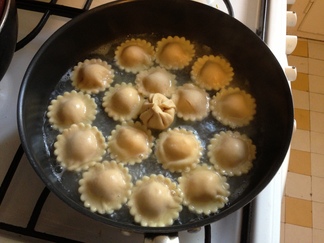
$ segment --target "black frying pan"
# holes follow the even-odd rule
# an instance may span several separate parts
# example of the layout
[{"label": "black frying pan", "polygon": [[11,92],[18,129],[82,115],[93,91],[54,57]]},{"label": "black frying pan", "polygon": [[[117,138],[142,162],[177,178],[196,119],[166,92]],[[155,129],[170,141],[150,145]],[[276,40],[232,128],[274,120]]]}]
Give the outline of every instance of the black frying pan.
[{"label": "black frying pan", "polygon": [[[18,108],[18,122],[21,139],[24,149],[30,162],[47,187],[73,208],[95,219],[124,230],[147,233],[171,233],[198,227],[214,222],[249,203],[270,181],[278,170],[284,159],[290,144],[293,127],[293,109],[291,93],[285,76],[278,62],[266,45],[249,29],[233,18],[217,10],[199,3],[183,0],[135,0],[114,2],[94,9],[72,20],[56,32],[41,48],[32,61],[24,77],[19,95]],[[248,133],[257,147],[257,154],[253,168],[247,175],[229,179],[232,195],[228,204],[216,214],[205,216],[190,214],[186,208],[181,212],[180,218],[172,226],[157,228],[143,227],[133,222],[128,215],[100,215],[89,211],[79,199],[76,182],[79,176],[74,173],[65,173],[58,176],[55,170],[55,159],[53,155],[53,141],[46,147],[43,139],[44,125],[44,119],[49,101],[58,82],[76,63],[88,57],[90,52],[101,45],[120,38],[153,33],[159,36],[178,35],[210,47],[213,54],[221,54],[229,60],[235,71],[235,78],[238,86],[248,90],[255,97],[257,104],[257,111],[256,116],[250,126],[236,129],[243,133]],[[206,129],[206,136],[211,136]]]}]

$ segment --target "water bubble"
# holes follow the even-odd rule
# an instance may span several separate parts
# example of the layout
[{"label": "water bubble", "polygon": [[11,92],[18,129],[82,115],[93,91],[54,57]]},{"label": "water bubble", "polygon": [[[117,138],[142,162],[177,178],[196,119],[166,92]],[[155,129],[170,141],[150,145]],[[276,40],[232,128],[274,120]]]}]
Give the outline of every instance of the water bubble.
[{"label": "water bubble", "polygon": [[59,165],[58,164],[55,168],[55,172],[58,173],[62,173],[63,171],[63,167]]}]

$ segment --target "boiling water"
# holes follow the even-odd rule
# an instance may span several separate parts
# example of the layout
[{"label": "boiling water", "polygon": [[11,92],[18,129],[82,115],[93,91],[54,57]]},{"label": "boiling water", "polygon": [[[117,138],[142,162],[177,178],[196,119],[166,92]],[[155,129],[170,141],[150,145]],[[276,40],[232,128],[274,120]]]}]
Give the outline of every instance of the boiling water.
[{"label": "boiling water", "polygon": [[[53,129],[47,118],[46,111],[44,111],[44,119],[43,134],[45,146],[48,153],[50,166],[53,172],[53,180],[57,180],[61,183],[72,198],[77,198],[77,203],[82,205],[78,192],[78,182],[81,177],[81,173],[68,171],[61,167],[57,162],[54,155],[54,143],[59,132]],[[142,36],[129,36],[101,46],[90,52],[86,58],[99,58],[106,61],[112,66],[115,76],[112,86],[122,82],[135,84],[135,74],[128,73],[118,68],[114,60],[114,52],[117,46],[127,39],[134,38],[144,38],[154,44],[163,37],[154,34]],[[196,136],[200,141],[203,147],[203,152],[200,163],[205,163],[211,165],[208,160],[207,153],[207,147],[210,139],[218,132],[229,130],[229,128],[221,124],[209,114],[207,118],[199,122],[183,121],[185,120],[176,117],[170,128],[181,127],[193,131]],[[162,168],[161,164],[157,162],[154,152],[154,145],[153,151],[148,159],[133,165],[125,165],[129,170],[132,177],[133,183],[145,175],[160,174],[170,178],[172,181],[176,182],[181,173],[173,173]],[[110,118],[104,110],[102,103],[104,92],[98,94],[92,95],[97,105],[97,115],[92,125],[97,127],[102,133],[106,139],[119,123]],[[196,54],[189,66],[184,69],[170,72],[176,75],[177,85],[179,86],[185,83],[191,82],[190,73],[192,65],[197,58],[206,55],[221,55],[221,53],[213,53],[213,50],[209,47],[191,40],[195,47]],[[234,200],[238,198],[248,185],[249,175],[228,178],[231,194],[229,198],[229,203],[222,210],[226,209]],[[49,98],[49,102],[65,92],[74,90],[70,77],[73,67],[69,67],[67,72],[59,81],[56,87]],[[119,222],[132,223],[133,219],[129,212],[128,208],[124,205],[121,209],[114,212],[114,213],[104,216],[108,218]],[[182,224],[197,220],[206,216],[196,214],[189,212],[188,208],[184,207],[179,218],[174,224]],[[249,83],[245,78],[235,73],[231,86],[239,87],[245,89],[248,93]],[[253,140],[256,136],[255,128],[257,125],[256,118],[249,126],[236,130],[247,135]],[[107,152],[102,160],[112,160]],[[151,131],[156,139],[160,131]],[[216,91],[209,92],[210,97],[216,94]]]}]

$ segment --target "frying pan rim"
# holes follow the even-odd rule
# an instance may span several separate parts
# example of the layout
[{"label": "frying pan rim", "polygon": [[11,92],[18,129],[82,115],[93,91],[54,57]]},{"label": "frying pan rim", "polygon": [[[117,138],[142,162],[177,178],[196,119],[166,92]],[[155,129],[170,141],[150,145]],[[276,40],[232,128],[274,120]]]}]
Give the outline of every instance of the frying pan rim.
[{"label": "frying pan rim", "polygon": [[[178,225],[173,225],[165,227],[145,227],[138,225],[126,225],[125,223],[121,223],[105,218],[100,215],[92,213],[91,211],[77,204],[70,198],[53,185],[34,159],[25,135],[25,127],[23,115],[24,94],[28,84],[29,77],[34,69],[34,66],[38,64],[37,61],[42,54],[46,49],[51,47],[51,43],[63,33],[78,24],[81,20],[99,12],[108,7],[112,7],[118,5],[135,2],[148,1],[146,0],[122,0],[108,3],[92,9],[78,16],[65,24],[49,37],[37,52],[30,63],[24,76],[19,93],[17,110],[18,120],[18,127],[19,133],[23,147],[29,161],[32,165],[38,175],[49,189],[56,195],[76,211],[81,212],[85,215],[119,229],[129,231],[141,233],[173,233],[203,226],[214,222],[232,213],[246,205],[258,195],[272,179],[277,172],[281,164],[278,164],[265,179],[261,180],[255,189],[248,192],[245,197],[240,198],[239,202],[232,205],[225,210],[217,214],[189,223]],[[286,142],[286,146],[282,151],[288,151],[293,129],[293,119],[291,124],[290,124],[288,133],[289,141]],[[287,95],[291,97],[286,100],[291,100],[291,104],[288,104],[292,109],[286,113],[293,118],[293,109],[291,94],[287,83],[286,85]],[[287,79],[282,71],[282,80]],[[280,157],[283,161],[286,154],[282,154]],[[187,4],[201,4],[193,1]],[[248,28],[244,25],[240,23],[242,27]],[[277,59],[273,56],[278,65],[279,66]],[[273,55],[270,50],[269,54]],[[179,2],[183,2],[182,0],[178,0]],[[214,9],[217,11],[222,12],[216,9]],[[232,20],[239,22],[235,19]]]},{"label": "frying pan rim", "polygon": [[0,16],[0,33],[4,27],[6,21],[8,17],[11,4],[11,1],[13,0],[5,0],[4,3],[4,7],[1,15]]}]

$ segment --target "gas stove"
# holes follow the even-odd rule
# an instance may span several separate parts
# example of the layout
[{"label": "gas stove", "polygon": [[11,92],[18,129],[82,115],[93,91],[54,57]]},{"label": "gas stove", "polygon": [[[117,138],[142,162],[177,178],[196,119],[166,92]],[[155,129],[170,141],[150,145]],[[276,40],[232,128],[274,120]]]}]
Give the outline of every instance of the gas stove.
[{"label": "gas stove", "polygon": [[[13,240],[13,242],[95,242],[143,242],[143,235],[135,233],[124,232],[84,216],[69,207],[48,190],[33,170],[28,161],[20,144],[16,120],[16,110],[18,93],[22,78],[33,56],[44,42],[60,27],[74,17],[89,9],[110,1],[101,0],[85,1],[60,0],[56,1],[21,1],[17,1],[19,26],[17,50],[6,74],[0,83],[0,179],[1,183],[0,194],[0,241]],[[280,241],[280,228],[281,204],[288,166],[289,151],[280,170],[266,188],[247,206],[206,227],[179,233],[180,242],[192,243],[197,242],[251,242],[274,243]],[[232,9],[221,0],[196,0],[230,14],[233,9],[234,17],[247,26],[265,41],[276,57],[286,74],[288,82],[296,78],[296,68],[288,66],[287,56],[296,46],[297,38],[293,36],[286,36],[286,25],[293,25],[296,21],[295,13],[287,12],[287,4],[293,1],[271,0],[231,0]]]}]

